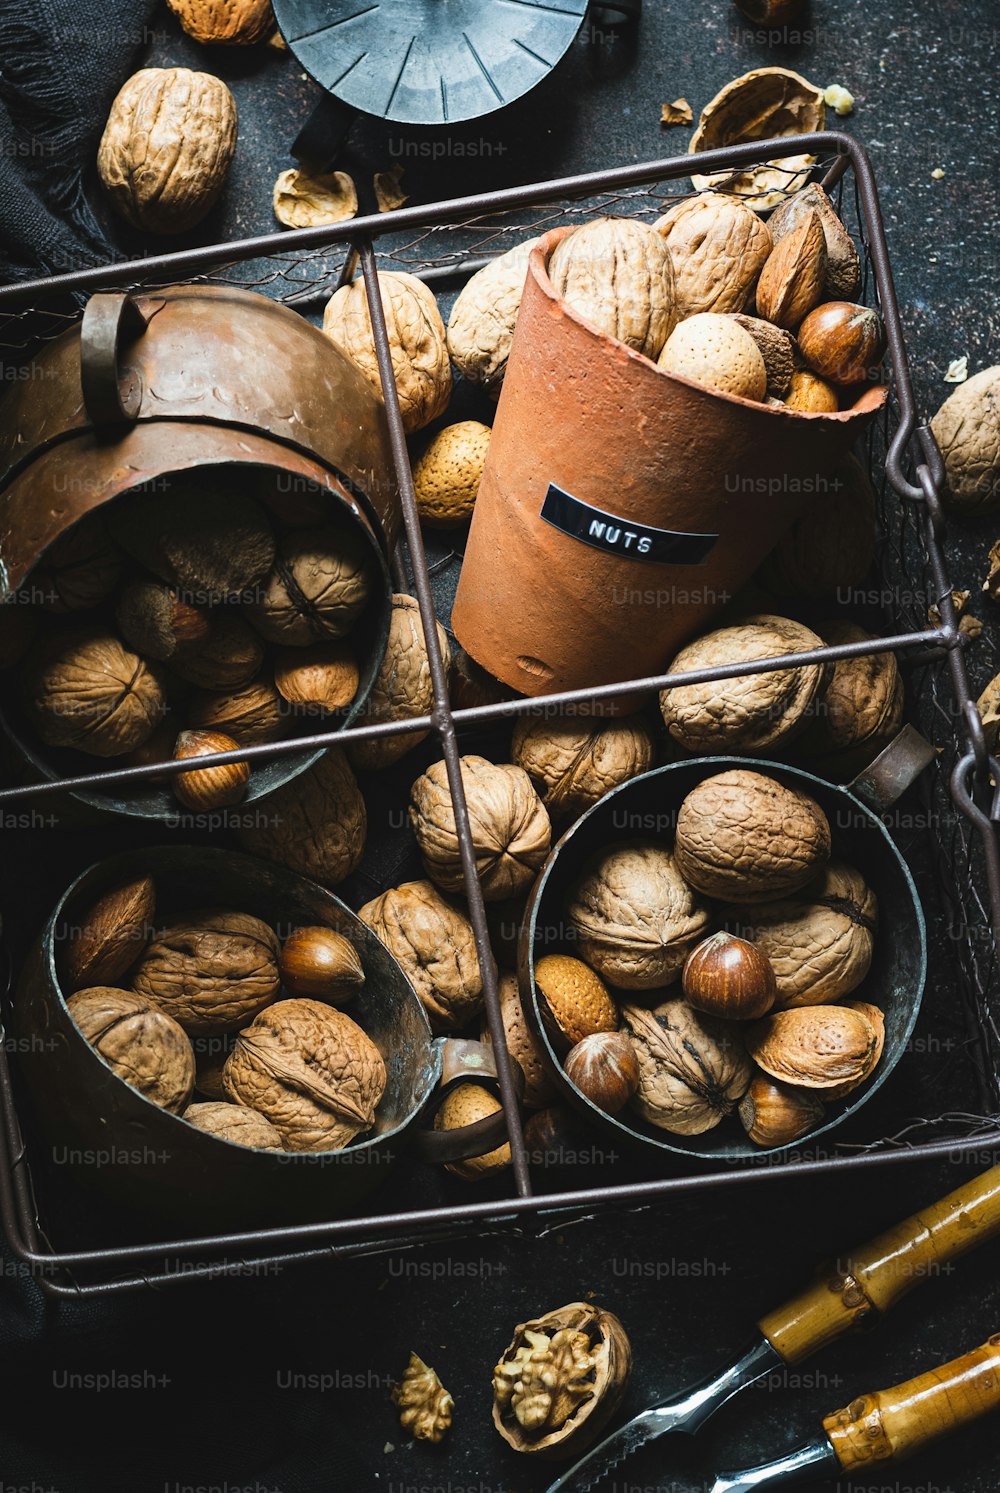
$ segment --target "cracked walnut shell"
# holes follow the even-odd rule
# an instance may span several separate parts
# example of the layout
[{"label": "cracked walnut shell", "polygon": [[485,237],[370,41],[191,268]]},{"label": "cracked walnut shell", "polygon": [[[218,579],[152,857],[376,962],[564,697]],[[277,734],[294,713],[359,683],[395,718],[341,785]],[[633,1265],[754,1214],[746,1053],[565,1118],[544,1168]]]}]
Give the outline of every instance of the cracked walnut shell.
[{"label": "cracked walnut shell", "polygon": [[493,1372],[493,1423],[500,1435],[516,1451],[554,1458],[575,1455],[592,1442],[620,1405],[632,1372],[631,1346],[620,1320],[613,1313],[585,1302],[574,1302],[519,1325]]},{"label": "cracked walnut shell", "polygon": [[279,944],[272,927],[252,915],[225,909],[213,909],[179,915],[150,940],[133,972],[132,985],[138,993],[169,1014],[188,1032],[213,1032],[231,1030],[242,1025],[276,997],[280,987],[278,964]]},{"label": "cracked walnut shell", "polygon": [[483,1000],[482,980],[471,922],[428,881],[414,881],[386,891],[360,909],[359,917],[376,934],[400,965],[424,1006],[433,1031],[439,1034],[460,1029],[481,1012]]},{"label": "cracked walnut shell", "polygon": [[[551,837],[550,819],[524,770],[512,764],[494,764],[475,754],[461,758],[461,773],[470,819],[477,874],[485,901],[498,901],[515,895],[529,886],[548,854]],[[443,760],[432,765],[412,786],[409,818],[429,877],[445,892],[461,892],[464,887],[454,808],[448,783],[446,765]]]},{"label": "cracked walnut shell", "polygon": [[183,233],[202,221],[220,195],[235,151],[237,135],[237,108],[228,86],[212,74],[178,68],[144,68],[128,79],[114,100],[98,150],[98,173],[114,207],[132,226],[156,233]]},{"label": "cracked walnut shell", "polygon": [[679,979],[686,956],[695,943],[709,930],[709,910],[685,879],[676,858],[669,848],[655,841],[640,841],[608,848],[587,869],[568,900],[567,916],[582,956],[604,979],[621,988],[638,990],[664,987]]},{"label": "cracked walnut shell", "polygon": [[821,872],[830,858],[831,842],[830,826],[822,809],[809,795],[764,774],[738,768],[705,779],[686,796],[678,813],[675,853],[679,870],[690,885],[706,896],[739,903],[775,899],[799,890]]},{"label": "cracked walnut shell", "polygon": [[[702,111],[688,148],[691,155],[745,142],[787,136],[794,151],[794,136],[825,129],[825,105],[823,91],[796,72],[778,66],[754,69],[726,84]],[[717,186],[745,198],[756,211],[764,211],[777,205],[802,186],[815,159],[814,155],[801,152],[736,171],[722,170],[710,175],[692,173],[691,181],[698,191]]]},{"label": "cracked walnut shell", "polygon": [[467,381],[480,385],[492,400],[498,398],[507,363],[528,269],[529,255],[539,240],[532,238],[506,251],[473,275],[456,298],[448,323],[447,346],[452,360]]},{"label": "cracked walnut shell", "polygon": [[340,171],[312,175],[303,170],[291,168],[280,173],[273,188],[273,208],[275,216],[285,227],[299,228],[331,224],[351,219],[358,213],[358,200],[354,181],[348,174]]},{"label": "cracked walnut shell", "polygon": [[[671,737],[691,753],[703,754],[735,752],[758,753],[788,739],[802,729],[827,673],[821,663],[744,675],[703,684],[681,685],[661,691],[660,710]],[[670,663],[669,673],[700,670],[821,648],[824,641],[803,624],[780,616],[754,615],[737,624],[715,630],[687,645]]]},{"label": "cracked walnut shell", "polygon": [[608,217],[586,223],[561,239],[551,254],[547,268],[549,279],[558,295],[591,326],[655,361],[678,318],[674,303],[672,258],[663,238],[648,225],[638,220]]},{"label": "cracked walnut shell", "polygon": [[392,1401],[399,1409],[399,1420],[403,1429],[410,1432],[415,1439],[440,1444],[451,1425],[454,1406],[453,1397],[443,1386],[436,1372],[415,1353],[411,1352],[402,1380],[392,1388]]},{"label": "cracked walnut shell", "polygon": [[70,748],[104,758],[123,755],[142,745],[153,733],[166,708],[160,673],[110,633],[89,630],[59,635],[44,642],[25,664],[26,709],[42,742],[51,747]]},{"label": "cracked walnut shell", "polygon": [[[358,724],[367,725],[388,721],[409,719],[431,714],[434,702],[429,662],[417,598],[403,594],[394,594],[385,654]],[[420,731],[355,743],[349,749],[350,760],[359,771],[379,770],[399,760],[427,737],[427,731]],[[446,674],[452,657],[445,629],[437,622],[436,634]]]},{"label": "cracked walnut shell", "polygon": [[191,1096],[195,1075],[195,1058],[190,1040],[175,1020],[137,993],[99,985],[78,991],[67,1000],[67,1007],[82,1035],[120,1079],[157,1105],[175,1112],[182,1111]]},{"label": "cracked walnut shell", "polygon": [[738,1027],[696,1010],[686,1001],[675,998],[651,1010],[637,1006],[623,1006],[622,1013],[639,1065],[639,1086],[630,1104],[648,1123],[675,1134],[697,1136],[709,1131],[734,1110],[749,1086],[753,1072]]},{"label": "cracked walnut shell", "polygon": [[574,820],[613,789],[648,770],[654,763],[655,746],[650,728],[641,716],[605,723],[568,717],[553,719],[521,716],[515,726],[511,747],[513,760],[525,770],[553,820]]},{"label": "cracked walnut shell", "polygon": [[[412,434],[445,413],[452,393],[452,378],[444,326],[434,295],[423,282],[406,272],[389,271],[377,274],[384,308],[393,368],[405,430]],[[364,280],[359,280],[336,291],[327,304],[323,319],[323,331],[351,358],[381,395],[381,385]]]},{"label": "cracked walnut shell", "polygon": [[278,1132],[287,1151],[306,1152],[340,1150],[371,1127],[386,1084],[386,1069],[378,1048],[356,1022],[335,1007],[307,999],[287,999],[264,1010],[239,1033],[223,1073],[228,1096],[263,1115]]},{"label": "cracked walnut shell", "polygon": [[741,312],[750,304],[758,278],[773,246],[770,228],[741,198],[719,193],[687,198],[676,204],[653,226],[665,240],[673,267],[675,309],[679,320],[704,312]]},{"label": "cracked walnut shell", "polygon": [[365,802],[342,748],[332,746],[315,765],[267,796],[267,814],[256,816],[238,830],[241,845],[252,853],[277,861],[304,876],[333,886],[357,869],[364,851],[367,823]]}]

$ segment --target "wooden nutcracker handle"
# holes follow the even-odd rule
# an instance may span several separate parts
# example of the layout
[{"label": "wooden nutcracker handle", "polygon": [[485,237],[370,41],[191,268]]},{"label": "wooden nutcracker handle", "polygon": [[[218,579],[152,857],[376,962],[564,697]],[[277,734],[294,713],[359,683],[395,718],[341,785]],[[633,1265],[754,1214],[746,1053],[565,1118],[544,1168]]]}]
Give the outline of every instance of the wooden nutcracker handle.
[{"label": "wooden nutcracker handle", "polygon": [[786,1363],[797,1363],[876,1312],[883,1312],[927,1277],[939,1272],[948,1262],[1000,1235],[1000,1164],[938,1201],[820,1272],[820,1278],[791,1302],[764,1317],[757,1325]]},{"label": "wooden nutcracker handle", "polygon": [[983,1346],[947,1364],[889,1390],[861,1396],[844,1409],[827,1417],[823,1424],[842,1469],[847,1472],[871,1468],[872,1464],[905,1457],[930,1442],[1000,1408],[1000,1333],[989,1339]]}]

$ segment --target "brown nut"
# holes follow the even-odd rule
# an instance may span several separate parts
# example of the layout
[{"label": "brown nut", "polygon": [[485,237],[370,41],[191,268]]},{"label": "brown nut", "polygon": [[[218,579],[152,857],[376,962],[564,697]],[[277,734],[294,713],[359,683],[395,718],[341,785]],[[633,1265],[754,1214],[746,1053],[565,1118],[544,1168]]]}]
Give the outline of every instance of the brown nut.
[{"label": "brown nut", "polygon": [[313,1000],[289,999],[268,1007],[239,1033],[224,1071],[224,1083],[230,1098],[262,1113],[280,1134],[286,1150],[298,1152],[337,1151],[371,1128],[386,1084],[386,1069],[379,1050],[358,1024],[338,1009]]},{"label": "brown nut", "polygon": [[[433,707],[433,690],[423,628],[416,597],[394,593],[386,651],[358,724],[373,724],[431,714]],[[379,770],[397,761],[426,738],[428,732],[407,732],[392,737],[353,744],[349,750],[350,759],[359,770]],[[436,634],[444,668],[448,670],[451,654],[448,638],[443,627],[437,622]]]},{"label": "brown nut", "polygon": [[286,734],[289,724],[281,696],[275,686],[265,679],[259,679],[232,691],[212,693],[193,698],[188,705],[188,715],[192,727],[198,731],[225,735],[238,745],[244,746],[272,742]]},{"label": "brown nut", "polygon": [[672,258],[665,241],[652,227],[636,219],[606,217],[583,224],[561,239],[548,259],[548,276],[557,294],[569,304],[589,325],[655,361],[677,319],[674,301]]},{"label": "brown nut", "polygon": [[416,1439],[439,1445],[451,1426],[454,1404],[451,1394],[445,1390],[436,1372],[415,1353],[411,1352],[402,1380],[392,1388],[392,1401],[399,1409],[400,1425]]},{"label": "brown nut", "polygon": [[800,1007],[777,1012],[751,1027],[747,1034],[747,1046],[752,1059],[772,1078],[806,1088],[820,1090],[837,1098],[869,1077],[878,1062],[881,1050],[877,1029],[863,1012],[843,1006],[823,1005]]},{"label": "brown nut", "polygon": [[795,331],[805,317],[822,300],[826,273],[826,249],[824,236],[818,213],[810,209],[793,229],[775,245],[761,272],[756,291],[756,308],[759,315],[791,332]]},{"label": "brown nut", "polygon": [[766,390],[768,395],[784,400],[792,387],[797,353],[797,343],[789,332],[765,319],[740,313],[732,313],[734,319],[755,341],[764,361],[767,381]]},{"label": "brown nut", "polygon": [[[244,799],[250,776],[250,765],[244,761],[207,766],[202,770],[180,773],[172,777],[173,791],[181,803],[192,810],[206,811],[236,804]],[[175,745],[174,760],[181,761],[195,760],[210,754],[226,752],[237,749],[240,743],[220,732],[204,730],[193,730],[180,732]]]},{"label": "brown nut", "polygon": [[118,1077],[154,1103],[175,1112],[183,1110],[189,1100],[195,1076],[195,1060],[190,1041],[176,1021],[138,994],[116,988],[99,986],[76,991],[67,1001],[67,1007],[82,1035]]},{"label": "brown nut", "polygon": [[49,546],[31,573],[27,588],[32,599],[46,611],[60,614],[73,613],[100,605],[111,595],[121,576],[125,563],[125,555],[111,536],[103,512],[95,511],[81,519]]},{"label": "brown nut", "polygon": [[282,537],[273,569],[260,583],[256,599],[246,611],[251,622],[268,642],[299,646],[343,637],[354,625],[368,601],[373,582],[371,561],[363,541],[355,531],[329,526],[294,530]]},{"label": "brown nut", "polygon": [[850,385],[877,378],[885,343],[882,320],[874,309],[844,301],[824,303],[808,313],[798,332],[798,342],[803,357],[810,369],[833,384]]},{"label": "brown nut", "polygon": [[360,957],[349,939],[332,929],[320,925],[294,929],[283,942],[279,964],[281,982],[288,995],[312,997],[338,1006],[350,1001],[365,982],[365,973]]},{"label": "brown nut", "polygon": [[[868,1002],[856,1000],[845,1002],[846,1008],[859,1014],[869,1021],[875,1033],[876,1043],[875,1055],[871,1065],[872,1072],[881,1060],[885,1041],[885,1016],[880,1008]],[[839,1099],[850,1093],[863,1082],[864,1077],[848,1081],[834,1089],[825,1091],[824,1097],[828,1099]]]},{"label": "brown nut", "polygon": [[749,1138],[754,1144],[768,1148],[791,1144],[816,1127],[824,1116],[824,1103],[813,1091],[793,1088],[777,1082],[765,1075],[757,1075],[738,1107],[739,1118]]},{"label": "brown nut", "polygon": [[466,420],[448,426],[435,434],[414,465],[413,476],[418,509],[422,521],[431,528],[458,526],[471,518],[483,473],[491,434],[490,427],[478,421]]},{"label": "brown nut", "polygon": [[[528,888],[548,854],[551,837],[550,819],[527,774],[514,764],[497,765],[478,755],[467,755],[461,758],[461,775],[470,816],[477,874],[485,901],[502,900]],[[455,815],[444,760],[435,763],[412,784],[409,818],[429,878],[445,892],[462,892],[464,885]]]},{"label": "brown nut", "polygon": [[[553,1098],[554,1090],[540,1047],[527,1023],[521,1001],[517,977],[508,971],[501,975],[498,989],[499,1001],[507,1048],[521,1068],[525,1078],[524,1103],[526,1107],[535,1108],[546,1105]],[[491,1037],[484,1015],[480,1036],[485,1044],[491,1044]]]},{"label": "brown nut", "polygon": [[656,364],[666,371],[723,393],[757,401],[765,397],[767,382],[765,363],[756,342],[733,318],[716,313],[701,313],[678,324],[669,336]]},{"label": "brown nut", "polygon": [[539,1004],[541,1014],[555,1046],[562,1051],[570,1049],[588,1035],[617,1030],[620,1023],[619,1012],[602,979],[583,961],[564,955],[545,955],[537,962],[534,973],[535,983],[541,998]]},{"label": "brown nut", "polygon": [[97,170],[114,208],[133,226],[155,233],[182,233],[198,224],[219,198],[235,151],[237,136],[236,102],[226,84],[212,74],[174,67],[142,69],[127,80],[114,100],[98,149]]},{"label": "brown nut", "polygon": [[191,605],[173,588],[154,578],[147,577],[133,581],[122,592],[115,613],[117,625],[127,643],[146,656],[161,661],[169,661],[178,650],[205,642],[212,632],[213,620],[207,612]]},{"label": "brown nut", "polygon": [[750,1083],[752,1071],[739,1028],[697,1011],[685,1001],[676,998],[652,1009],[626,1005],[620,1013],[632,1038],[641,1076],[632,1107],[651,1125],[681,1135],[703,1135],[734,1110]]},{"label": "brown nut", "polygon": [[274,29],[275,20],[270,0],[168,0],[169,7],[178,18],[183,29],[198,42],[210,45],[250,45],[265,40]]},{"label": "brown nut", "polygon": [[160,673],[136,654],[126,649],[111,633],[89,630],[46,639],[24,665],[28,713],[41,739],[47,746],[71,748],[100,757],[120,756],[135,749],[151,736],[166,708]]},{"label": "brown nut", "polygon": [[179,915],[149,941],[132,975],[132,986],[137,993],[178,1021],[187,1032],[216,1033],[236,1029],[275,999],[279,992],[278,941],[271,927],[254,916],[226,909],[212,909]]},{"label": "brown nut", "polygon": [[533,238],[509,249],[476,272],[458,294],[448,322],[447,347],[452,360],[467,381],[481,386],[489,397],[496,401],[501,388],[527,273],[529,254],[539,239]]},{"label": "brown nut", "polygon": [[767,1014],[775,1004],[777,989],[774,972],[766,955],[752,943],[723,931],[718,931],[697,945],[688,956],[682,974],[682,988],[685,999],[697,1009],[728,1020],[756,1020]]},{"label": "brown nut", "polygon": [[493,1371],[493,1426],[515,1451],[549,1457],[574,1456],[590,1444],[618,1409],[629,1383],[632,1365],[631,1346],[622,1324],[616,1315],[590,1303],[574,1302],[517,1326],[512,1340]]},{"label": "brown nut", "polygon": [[655,760],[655,746],[649,726],[641,716],[608,722],[580,720],[572,717],[535,719],[522,715],[515,726],[511,750],[513,760],[526,771],[552,819],[563,821],[574,820],[612,789],[648,770]]},{"label": "brown nut", "polygon": [[573,1047],[563,1063],[568,1078],[585,1097],[606,1113],[615,1114],[622,1110],[636,1092],[639,1084],[639,1065],[631,1038],[624,1031],[594,1033],[584,1038]]},{"label": "brown nut", "polygon": [[946,472],[946,500],[955,511],[972,514],[992,512],[1000,502],[1000,364],[982,370],[960,385],[943,403],[931,422],[931,429],[944,457]]},{"label": "brown nut", "polygon": [[708,931],[709,910],[684,879],[672,851],[657,841],[641,841],[611,847],[599,855],[571,893],[566,912],[582,956],[609,982],[624,989],[657,989],[677,980],[690,947]]},{"label": "brown nut", "polygon": [[252,853],[276,861],[310,878],[332,886],[356,870],[364,851],[367,823],[365,803],[342,748],[332,746],[315,765],[268,796],[268,813],[258,821],[239,828],[240,843]]},{"label": "brown nut", "polygon": [[[844,781],[859,774],[897,734],[903,721],[904,697],[903,684],[895,653],[885,652],[837,660],[825,684],[812,704],[809,723],[799,741],[799,750],[812,761],[821,775]],[[873,635],[851,622],[837,620],[822,625],[819,632],[829,646],[874,640]]]},{"label": "brown nut", "polygon": [[141,877],[108,891],[84,912],[78,923],[69,929],[68,942],[61,960],[64,983],[71,992],[85,986],[115,986],[139,958],[149,938],[155,913],[155,888],[151,877]]},{"label": "brown nut", "polygon": [[678,202],[654,224],[655,231],[662,235],[667,245],[673,269],[675,307],[677,321],[704,312],[741,312],[752,298],[755,284],[773,245],[769,228],[753,210],[739,198],[720,193],[699,195]]},{"label": "brown nut", "polygon": [[360,675],[356,658],[349,644],[341,641],[334,641],[303,648],[280,649],[275,657],[274,668],[275,687],[282,698],[293,707],[312,707],[318,714],[331,713],[347,706],[357,693]]},{"label": "brown nut", "polygon": [[220,613],[208,638],[198,645],[178,649],[171,658],[169,666],[173,674],[187,683],[212,691],[236,690],[251,682],[263,663],[264,651],[259,637],[243,618],[234,611]]},{"label": "brown nut", "polygon": [[820,806],[809,796],[764,774],[738,769],[707,777],[686,796],[678,813],[675,847],[678,870],[690,885],[705,895],[740,903],[782,897],[800,889],[820,873],[829,859],[831,847],[830,825]]},{"label": "brown nut", "polygon": [[839,400],[836,392],[831,385],[807,370],[796,370],[792,376],[788,392],[784,400],[785,407],[805,413],[833,413],[839,410]]},{"label": "brown nut", "polygon": [[795,228],[810,211],[816,212],[823,228],[826,250],[826,267],[823,299],[855,301],[861,289],[861,267],[858,252],[851,237],[823,188],[818,183],[809,183],[803,189],[779,204],[769,218],[768,227],[776,244]]},{"label": "brown nut", "polygon": [[359,917],[387,947],[403,970],[422,1003],[435,1034],[459,1030],[482,1011],[483,989],[473,930],[470,921],[427,880],[401,884],[361,907]]},{"label": "brown nut", "polygon": [[217,1138],[236,1144],[260,1150],[283,1151],[281,1135],[263,1116],[245,1106],[224,1101],[199,1102],[188,1105],[183,1114],[185,1120]]},{"label": "brown nut", "polygon": [[558,1167],[575,1164],[588,1157],[586,1133],[579,1115],[564,1104],[553,1104],[529,1116],[524,1126],[524,1140],[531,1167]]},{"label": "brown nut", "polygon": [[802,186],[816,157],[796,149],[795,135],[822,131],[825,126],[824,91],[790,69],[779,67],[758,68],[728,82],[704,108],[688,148],[692,154],[740,143],[788,136],[790,154],[761,165],[751,165],[740,170],[725,168],[709,175],[692,172],[691,181],[698,192],[714,186],[746,198],[750,206],[762,212],[779,204],[787,195]]},{"label": "brown nut", "polygon": [[113,537],[129,555],[163,582],[176,589],[185,603],[200,607],[241,601],[243,594],[268,571],[274,560],[275,541],[264,507],[235,487],[226,487],[212,469],[180,474],[165,487],[134,490],[109,510],[108,525]]},{"label": "brown nut", "polygon": [[273,214],[284,226],[295,228],[319,226],[349,220],[358,214],[358,200],[356,186],[351,176],[341,171],[312,174],[293,168],[282,171],[275,181],[272,196]]},{"label": "brown nut", "polygon": [[[434,1118],[434,1130],[450,1130],[468,1126],[502,1110],[501,1102],[488,1090],[481,1085],[470,1083],[462,1083],[453,1088],[446,1096]],[[480,1181],[507,1168],[511,1163],[510,1144],[506,1143],[485,1154],[445,1164],[445,1170],[464,1181]]]}]

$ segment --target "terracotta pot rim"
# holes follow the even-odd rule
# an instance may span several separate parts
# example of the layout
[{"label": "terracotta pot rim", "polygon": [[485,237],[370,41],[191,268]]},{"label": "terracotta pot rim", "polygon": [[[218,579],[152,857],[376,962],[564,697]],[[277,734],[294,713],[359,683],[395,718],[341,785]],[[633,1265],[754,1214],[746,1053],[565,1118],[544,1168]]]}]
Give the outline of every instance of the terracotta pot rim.
[{"label": "terracotta pot rim", "polygon": [[783,420],[845,424],[858,417],[879,410],[885,403],[890,392],[887,384],[879,384],[864,392],[850,409],[833,412],[808,412],[770,406],[762,402],[731,394],[670,372],[645,355],[633,349],[612,335],[594,326],[557,292],[548,274],[548,260],[558,243],[575,230],[576,225],[566,225],[549,230],[529,253],[528,273],[533,275],[540,289],[554,307],[600,342],[607,344],[608,351],[619,357],[623,354],[650,368],[660,377],[715,399]]}]

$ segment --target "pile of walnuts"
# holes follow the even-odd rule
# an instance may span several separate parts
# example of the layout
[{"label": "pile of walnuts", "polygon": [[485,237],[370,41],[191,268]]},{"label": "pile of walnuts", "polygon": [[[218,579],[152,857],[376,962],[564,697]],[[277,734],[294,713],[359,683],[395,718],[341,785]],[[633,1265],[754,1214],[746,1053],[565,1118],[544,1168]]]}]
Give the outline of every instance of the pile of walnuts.
[{"label": "pile of walnuts", "polygon": [[546,1027],[573,1085],[604,1112],[616,1113],[628,1106],[649,1125],[683,1136],[703,1135],[736,1109],[751,1141],[766,1148],[791,1143],[821,1123],[826,1103],[846,1096],[872,1077],[884,1043],[884,1013],[856,994],[870,971],[877,927],[877,900],[856,869],[832,857],[831,829],[820,805],[806,793],[761,772],[738,769],[709,776],[688,793],[680,806],[673,843],[654,838],[610,843],[583,868],[565,908],[569,952],[544,954],[533,971]]},{"label": "pile of walnuts", "polygon": [[294,928],[281,940],[269,924],[258,917],[227,908],[180,910],[158,920],[156,886],[145,876],[107,891],[68,929],[57,958],[60,980],[73,1021],[104,1062],[124,1081],[148,1099],[218,1138],[255,1149],[300,1152],[338,1151],[370,1130],[387,1081],[382,1055],[363,1029],[341,1009],[366,981],[363,962],[348,937],[324,926]]},{"label": "pile of walnuts", "polygon": [[[379,586],[367,548],[354,527],[307,498],[294,514],[262,478],[259,498],[247,493],[247,482],[214,468],[210,476],[194,472],[130,492],[116,503],[83,518],[45,553],[22,592],[34,628],[20,662],[20,683],[27,718],[41,744],[135,766],[269,742],[311,728],[352,702],[360,681],[354,630]],[[250,772],[246,763],[180,774],[171,780],[178,798],[191,808],[211,809],[238,802],[246,793]]]}]

